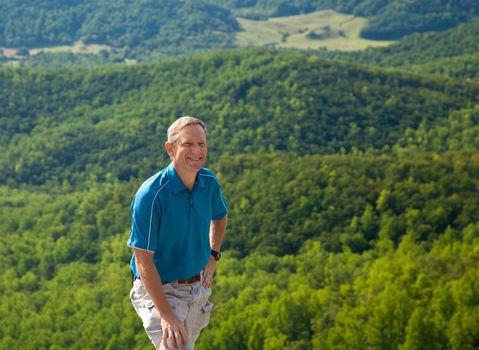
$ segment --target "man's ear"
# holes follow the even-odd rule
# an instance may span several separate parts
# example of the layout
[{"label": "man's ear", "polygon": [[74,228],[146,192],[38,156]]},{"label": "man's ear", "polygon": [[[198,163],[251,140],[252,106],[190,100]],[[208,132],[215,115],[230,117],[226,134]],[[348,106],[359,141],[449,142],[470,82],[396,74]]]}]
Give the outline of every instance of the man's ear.
[{"label": "man's ear", "polygon": [[170,159],[173,155],[173,144],[171,142],[167,141],[166,143],[165,141],[165,148],[167,152],[170,157]]}]

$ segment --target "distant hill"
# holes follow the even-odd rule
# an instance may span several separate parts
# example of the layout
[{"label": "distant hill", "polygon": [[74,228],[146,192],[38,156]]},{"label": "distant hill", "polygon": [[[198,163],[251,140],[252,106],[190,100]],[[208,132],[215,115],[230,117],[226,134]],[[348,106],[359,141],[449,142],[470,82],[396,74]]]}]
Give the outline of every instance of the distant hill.
[{"label": "distant hill", "polygon": [[213,161],[221,155],[273,150],[294,152],[299,154],[373,152],[387,152],[409,129],[416,130],[422,122],[435,123],[448,117],[450,112],[479,102],[479,84],[423,78],[340,63],[296,53],[288,53],[264,50],[248,50],[241,52],[210,54],[196,58],[151,65],[91,70],[0,70],[0,141],[3,151],[0,157],[0,183],[25,183],[41,185],[50,181],[80,183],[94,175],[97,179],[115,178],[124,180],[150,175],[166,157],[162,151],[166,126],[179,115],[192,114],[204,118],[210,126],[210,133],[215,142],[209,150]]},{"label": "distant hill", "polygon": [[383,48],[370,48],[362,52],[347,53],[331,52],[321,52],[325,56],[348,60],[355,63],[360,62],[385,67],[393,67],[404,68],[419,74],[438,74],[461,78],[473,78],[479,76],[479,18],[446,31],[417,34],[406,37],[396,44]]},{"label": "distant hill", "polygon": [[125,55],[138,55],[142,52],[161,51],[168,54],[176,54],[194,49],[218,48],[231,46],[230,34],[239,28],[237,23],[228,11],[219,7],[192,0],[131,1],[122,0],[116,1],[101,0],[93,2],[85,1],[71,1],[67,2],[58,0],[29,2],[0,0],[2,15],[0,19],[0,47],[38,47],[71,44],[81,39],[88,43],[99,43],[126,50]]},{"label": "distant hill", "polygon": [[306,13],[327,9],[332,9],[342,13],[347,13],[370,18],[370,23],[362,30],[361,37],[370,39],[393,40],[415,32],[440,31],[448,29],[479,15],[479,3],[474,0],[456,0],[434,1],[412,0],[287,0],[251,0],[247,1],[229,0],[207,0],[208,2],[231,9],[233,13],[239,16],[255,19],[261,19],[278,16],[285,16]]},{"label": "distant hill", "polygon": [[[233,0],[189,0],[131,1],[123,0],[115,1],[101,0],[93,2],[77,1],[44,0],[33,2],[0,0],[2,15],[0,19],[0,47],[20,49],[22,58],[31,49],[73,44],[81,41],[87,44],[101,44],[106,46],[104,57],[91,57],[94,64],[120,62],[126,59],[155,60],[170,56],[184,55],[199,51],[230,48],[242,45],[233,39],[243,30],[237,21],[240,17],[252,20],[307,14],[322,10],[333,10],[337,12],[367,18],[367,26],[361,26],[360,36],[363,40],[395,40],[409,34],[430,31],[442,31],[454,27],[479,15],[479,2],[471,0],[450,0],[438,2],[395,0],[384,1],[372,0],[280,0],[276,1],[264,0],[237,1]],[[52,53],[31,59],[32,65],[44,63],[53,65],[65,62],[84,63],[84,57],[77,60],[64,54],[58,58],[52,58]],[[312,31],[309,39],[324,39],[325,32]],[[341,31],[326,33],[340,38]],[[341,43],[351,49],[364,47]],[[298,47],[312,47],[304,44]],[[305,40],[299,37],[293,40]],[[0,62],[5,59],[0,56]]]}]

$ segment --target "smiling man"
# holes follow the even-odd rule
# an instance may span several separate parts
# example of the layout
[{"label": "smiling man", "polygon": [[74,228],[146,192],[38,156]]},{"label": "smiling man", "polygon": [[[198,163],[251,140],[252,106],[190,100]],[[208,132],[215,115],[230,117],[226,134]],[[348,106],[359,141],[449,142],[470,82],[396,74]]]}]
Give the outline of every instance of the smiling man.
[{"label": "smiling man", "polygon": [[200,119],[186,116],[178,119],[168,129],[165,147],[171,161],[170,165],[144,182],[135,195],[131,205],[132,225],[128,246],[134,250],[130,265],[133,273],[133,286],[130,294],[130,298],[136,311],[142,320],[144,328],[156,349],[193,349],[200,332],[208,323],[212,305],[208,300],[211,293],[211,286],[216,265],[220,257],[220,248],[227,221],[227,206],[219,183],[214,173],[203,167],[206,160],[208,150],[206,126]]}]

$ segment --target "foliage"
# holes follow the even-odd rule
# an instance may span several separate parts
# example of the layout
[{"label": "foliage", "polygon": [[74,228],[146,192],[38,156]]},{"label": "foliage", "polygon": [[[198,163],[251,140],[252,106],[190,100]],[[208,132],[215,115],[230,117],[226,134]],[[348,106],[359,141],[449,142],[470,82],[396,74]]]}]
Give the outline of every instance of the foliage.
[{"label": "foliage", "polygon": [[357,254],[347,251],[337,254],[328,253],[317,241],[307,242],[299,255],[278,257],[273,255],[255,253],[242,260],[228,258],[220,265],[215,297],[217,307],[212,324],[201,337],[199,347],[203,349],[431,349],[473,349],[479,340],[477,311],[479,306],[478,263],[479,228],[476,222],[461,230],[450,229],[428,249],[414,243],[414,229],[410,230],[396,249],[392,248],[393,242],[384,235],[378,240],[375,249],[365,254]]},{"label": "foliage", "polygon": [[[216,306],[211,325],[200,338],[199,349],[338,348],[419,348],[425,333],[431,341],[431,349],[472,347],[477,341],[478,274],[479,204],[478,198],[479,160],[471,156],[411,157],[304,156],[299,158],[278,154],[226,157],[218,163],[218,171],[230,204],[230,229],[226,237],[224,258],[219,266],[213,299]],[[148,340],[128,300],[129,279],[128,262],[130,254],[125,244],[128,235],[130,199],[140,182],[90,183],[89,188],[75,193],[61,187],[51,194],[0,187],[0,290],[2,297],[0,304],[1,348],[139,349],[147,347]]]},{"label": "foliage", "polygon": [[386,40],[397,39],[416,32],[420,33],[430,31],[440,31],[452,28],[479,15],[479,4],[473,0],[447,0],[443,1],[399,0],[316,0],[312,1],[304,0],[250,0],[246,1],[230,0],[205,0],[211,3],[231,9],[237,15],[255,19],[262,19],[270,17],[293,15],[327,9],[333,9],[339,12],[353,14],[369,18],[369,25],[360,33],[363,38]]},{"label": "foliage", "polygon": [[433,125],[425,122],[421,124],[417,130],[408,129],[403,136],[394,147],[395,151],[400,154],[418,152],[444,152],[448,151],[459,152],[476,152],[479,148],[479,106],[474,107],[452,112],[448,118]]},{"label": "foliage", "polygon": [[460,78],[470,80],[474,80],[478,77],[479,67],[479,58],[475,53],[470,55],[462,55],[449,58],[438,59],[429,63],[413,65],[409,66],[408,69],[416,74],[427,75],[435,74],[455,78]]},{"label": "foliage", "polygon": [[180,114],[201,116],[209,126],[210,154],[209,165],[218,175],[229,203],[229,224],[212,296],[215,307],[210,326],[201,334],[197,349],[472,349],[479,345],[479,129],[478,84],[472,81],[425,77],[332,61],[303,54],[262,50],[220,53],[158,64],[73,70],[0,69],[0,349],[144,349],[151,346],[128,299],[130,274],[128,265],[131,254],[126,245],[130,223],[129,203],[142,181],[168,162],[162,146],[167,125]]},{"label": "foliage", "polygon": [[435,32],[420,34],[416,34],[403,38],[399,43],[383,48],[370,48],[362,52],[346,53],[320,51],[321,55],[332,58],[364,63],[376,66],[389,67],[396,67],[419,74],[438,74],[456,78],[474,78],[478,76],[479,68],[478,56],[479,50],[478,38],[479,34],[479,20],[476,19],[444,32]]},{"label": "foliage", "polygon": [[18,46],[39,47],[66,44],[71,44],[81,39],[88,43],[98,43],[105,44],[118,48],[127,48],[126,57],[132,57],[142,53],[160,50],[165,53],[176,54],[186,50],[231,46],[231,33],[239,28],[235,20],[225,9],[194,0],[128,1],[124,0],[112,2],[107,0],[93,1],[63,1],[57,0],[33,2],[1,0],[0,5],[2,12],[2,19],[0,19],[0,46]]},{"label": "foliage", "polygon": [[[120,0],[113,2],[106,0],[91,1],[79,0],[71,1],[49,0],[38,1],[0,0],[3,15],[0,19],[0,47],[34,48],[73,44],[81,39],[86,43],[95,43],[107,45],[118,51],[121,58],[153,61],[173,56],[182,56],[210,49],[223,49],[235,47],[234,37],[241,29],[235,17],[239,16],[257,19],[302,14],[320,10],[331,9],[344,13],[367,17],[370,21],[361,33],[362,38],[385,40],[397,39],[409,34],[446,30],[479,16],[479,4],[473,0],[422,1],[418,0],[294,0],[188,0],[134,1]],[[101,58],[93,56],[84,56],[79,59],[63,54],[50,54],[27,62],[34,65],[44,61],[47,65],[53,59],[73,65],[79,64],[96,64]]]},{"label": "foliage", "polygon": [[71,52],[53,53],[42,52],[38,54],[28,57],[28,58],[18,62],[18,65],[22,67],[41,67],[52,68],[69,67],[73,66],[77,68],[82,67],[93,67],[105,65],[110,65],[124,63],[123,55],[119,54],[111,53],[107,51],[103,51],[98,54],[80,54]]},{"label": "foliage", "polygon": [[[256,251],[278,254],[294,254],[307,239],[317,237],[327,251],[340,251],[345,247],[354,252],[362,252],[374,246],[380,236],[386,232],[390,240],[397,245],[406,232],[415,231],[415,240],[430,244],[449,227],[459,230],[464,229],[468,224],[479,220],[477,189],[479,174],[478,156],[467,156],[447,155],[416,158],[409,154],[405,157],[307,156],[299,158],[295,155],[279,153],[265,155],[243,156],[222,159],[217,166],[224,181],[226,196],[231,203],[229,210],[232,218],[225,241],[225,247],[240,256]],[[411,153],[418,153],[416,148]]]},{"label": "foliage", "polygon": [[[452,28],[461,23],[471,19],[479,15],[479,4],[473,0],[456,0],[424,2],[419,0],[413,1],[389,1],[387,6],[383,10],[372,17],[368,27],[362,30],[361,37],[372,39],[396,39],[417,32],[440,31]],[[372,1],[370,2],[385,3],[382,1]]]},{"label": "foliage", "polygon": [[164,130],[178,115],[191,114],[202,117],[210,126],[210,136],[215,141],[210,150],[210,158],[214,163],[219,156],[261,151],[282,150],[300,154],[331,153],[388,152],[408,129],[416,130],[421,123],[434,124],[447,118],[449,113],[471,103],[478,103],[479,88],[477,84],[419,77],[333,62],[300,54],[262,50],[208,54],[198,58],[164,62],[160,64],[86,70],[0,70],[0,142],[4,150],[0,156],[0,183],[16,186],[21,184],[58,185],[66,181],[75,186],[91,178],[102,182],[114,178],[125,181],[138,177],[146,178],[167,161],[166,154],[163,150]]}]

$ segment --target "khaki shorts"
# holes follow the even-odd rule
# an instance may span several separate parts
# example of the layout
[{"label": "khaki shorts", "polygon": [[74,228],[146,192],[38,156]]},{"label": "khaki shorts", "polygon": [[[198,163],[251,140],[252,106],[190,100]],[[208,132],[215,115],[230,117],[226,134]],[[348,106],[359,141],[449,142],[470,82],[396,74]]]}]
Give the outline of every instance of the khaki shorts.
[{"label": "khaki shorts", "polygon": [[[173,282],[163,285],[164,292],[168,301],[179,320],[183,322],[188,334],[188,343],[186,347],[187,350],[192,350],[201,330],[207,326],[213,304],[208,301],[212,289],[203,287],[202,283],[199,281],[192,284],[181,284]],[[149,337],[156,349],[165,350],[171,350],[170,346],[166,348],[161,343],[162,333],[160,314],[144,287],[140,279],[136,279],[130,293],[130,299],[137,313],[142,320],[145,329]]]}]

